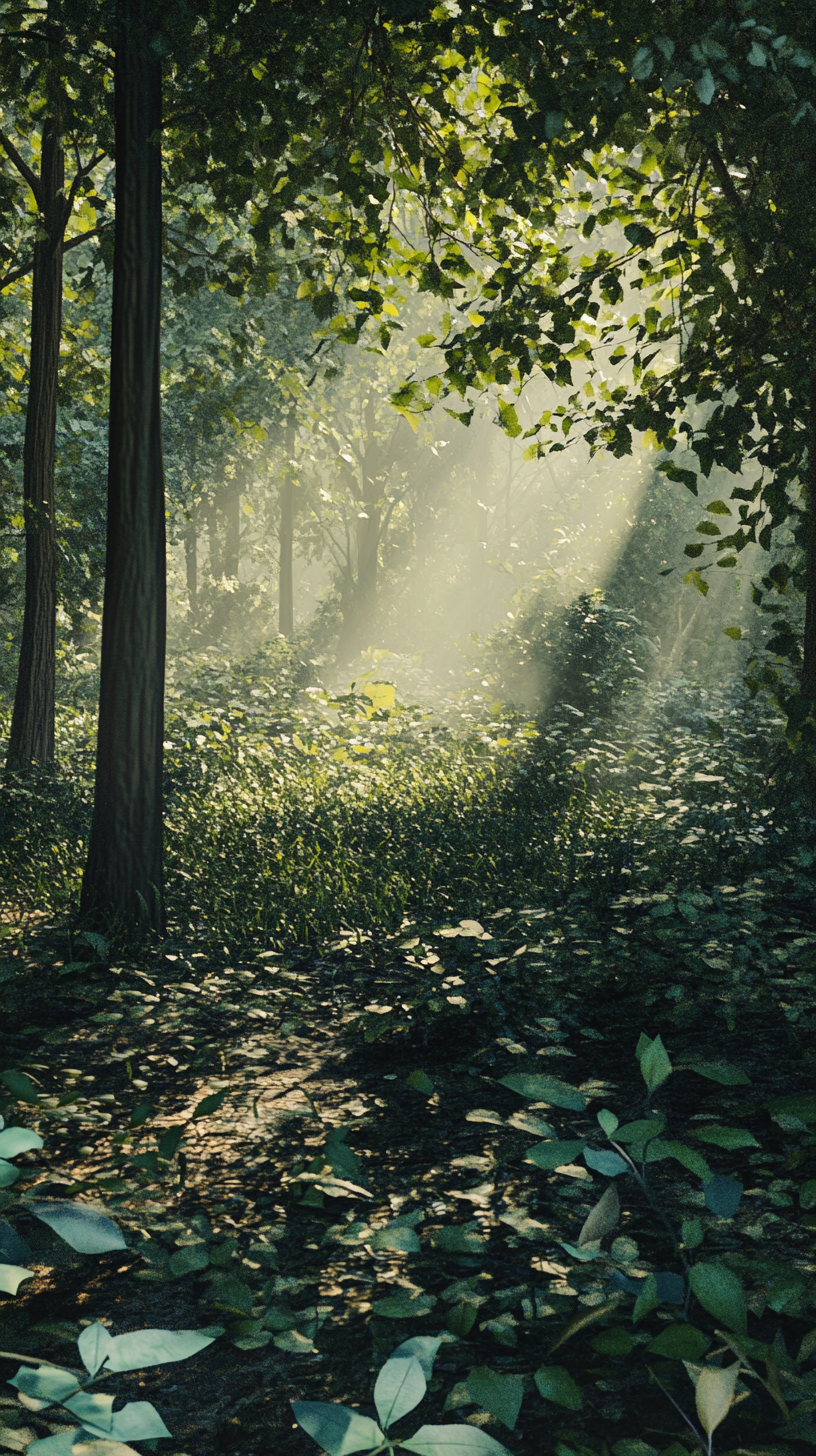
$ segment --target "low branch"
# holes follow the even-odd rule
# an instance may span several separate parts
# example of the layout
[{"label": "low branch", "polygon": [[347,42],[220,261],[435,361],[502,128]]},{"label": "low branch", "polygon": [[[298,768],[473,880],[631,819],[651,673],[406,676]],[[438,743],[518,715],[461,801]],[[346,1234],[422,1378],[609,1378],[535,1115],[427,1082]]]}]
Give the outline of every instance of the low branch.
[{"label": "low branch", "polygon": [[29,186],[38,208],[42,211],[40,181],[36,175],[24,160],[13,143],[4,133],[0,130],[0,144],[23,178]]}]

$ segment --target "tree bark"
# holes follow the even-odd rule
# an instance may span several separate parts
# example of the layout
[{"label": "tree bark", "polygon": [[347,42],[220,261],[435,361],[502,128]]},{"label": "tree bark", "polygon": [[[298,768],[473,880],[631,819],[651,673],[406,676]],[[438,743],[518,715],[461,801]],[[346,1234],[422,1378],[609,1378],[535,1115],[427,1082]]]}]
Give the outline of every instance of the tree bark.
[{"label": "tree bark", "polygon": [[136,928],[164,929],[162,854],[162,765],[166,605],[165,508],[159,381],[161,278],[161,62],[153,43],[156,32],[154,0],[119,0],[115,67],[116,205],[110,399],[107,545],[94,812],[81,901],[81,910]]},{"label": "tree bark", "polygon": [[804,697],[816,699],[816,367],[811,375],[809,410],[809,451],[806,510],[807,535],[806,588],[805,616],[803,642],[803,664],[801,678],[801,690]]},{"label": "tree bark", "polygon": [[195,519],[191,519],[184,534],[185,565],[188,602],[191,618],[194,623],[197,619],[198,609],[198,545],[197,528]]},{"label": "tree bark", "polygon": [[280,487],[279,566],[279,632],[289,640],[294,634],[293,569],[294,510],[294,480],[292,475],[294,450],[294,428],[287,422],[286,435],[288,465]]},{"label": "tree bark", "polygon": [[37,203],[44,235],[34,244],[30,365],[23,461],[23,484],[25,531],[25,594],[21,645],[7,761],[7,767],[25,772],[33,762],[50,762],[54,757],[56,610],[55,447],[57,393],[62,312],[62,257],[66,212],[64,196],[64,158],[61,133],[61,110],[58,103],[43,126],[41,164]]}]

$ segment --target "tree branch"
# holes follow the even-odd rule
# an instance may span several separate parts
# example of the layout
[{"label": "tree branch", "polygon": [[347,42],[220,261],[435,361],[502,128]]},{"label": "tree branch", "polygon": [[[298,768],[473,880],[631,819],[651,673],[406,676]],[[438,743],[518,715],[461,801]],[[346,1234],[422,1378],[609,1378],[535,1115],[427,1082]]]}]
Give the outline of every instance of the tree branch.
[{"label": "tree branch", "polygon": [[41,211],[41,195],[40,182],[36,175],[24,160],[12,142],[4,133],[0,130],[0,144],[6,153],[30,188],[37,206]]},{"label": "tree branch", "polygon": [[111,221],[100,225],[83,233],[77,235],[63,243],[63,253],[77,247],[92,238],[98,236],[111,230],[114,225],[112,219]]},{"label": "tree branch", "polygon": [[25,263],[14,269],[0,279],[0,292],[31,272],[33,268],[33,253]]}]

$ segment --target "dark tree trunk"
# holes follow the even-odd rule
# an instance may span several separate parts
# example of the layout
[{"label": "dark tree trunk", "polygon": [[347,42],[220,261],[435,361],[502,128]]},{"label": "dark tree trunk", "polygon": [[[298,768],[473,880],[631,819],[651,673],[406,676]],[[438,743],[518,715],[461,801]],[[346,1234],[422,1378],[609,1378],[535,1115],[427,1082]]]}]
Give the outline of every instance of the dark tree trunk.
[{"label": "dark tree trunk", "polygon": [[806,510],[807,533],[806,594],[801,689],[804,696],[816,700],[816,367],[811,375],[809,411],[809,453]]},{"label": "dark tree trunk", "polygon": [[288,466],[280,487],[279,568],[279,632],[290,640],[294,631],[293,569],[294,512],[294,480],[292,476],[294,451],[294,429],[287,424],[287,446]]},{"label": "dark tree trunk", "polygon": [[62,306],[62,249],[66,217],[60,111],[58,106],[43,127],[39,205],[44,235],[35,243],[33,267],[30,369],[23,462],[25,537],[25,595],[21,648],[7,760],[8,767],[25,771],[33,761],[49,762],[54,756],[56,590],[55,473],[55,431]]},{"label": "dark tree trunk", "polygon": [[116,149],[116,212],[112,327],[106,576],[103,616],[99,723],[93,820],[82,894],[82,910],[161,932],[164,924],[162,860],[162,748],[166,610],[165,510],[159,382],[161,276],[161,75],[159,54],[152,44],[156,31],[153,0],[120,0],[115,71]]}]

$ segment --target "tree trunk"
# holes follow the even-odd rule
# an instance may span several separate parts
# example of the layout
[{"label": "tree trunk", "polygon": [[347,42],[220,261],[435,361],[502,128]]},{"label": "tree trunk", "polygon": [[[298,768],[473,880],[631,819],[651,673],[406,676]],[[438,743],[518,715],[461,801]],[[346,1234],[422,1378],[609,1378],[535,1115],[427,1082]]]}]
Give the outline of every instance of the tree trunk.
[{"label": "tree trunk", "polygon": [[221,492],[224,523],[223,573],[226,578],[237,581],[239,576],[240,562],[241,480],[236,478],[225,481]]},{"label": "tree trunk", "polygon": [[279,568],[279,632],[289,640],[293,635],[294,627],[293,576],[294,498],[294,484],[292,459],[294,455],[294,429],[288,422],[286,435],[288,466],[280,487]]},{"label": "tree trunk", "polygon": [[62,306],[62,246],[66,219],[60,109],[58,105],[43,127],[39,206],[45,235],[35,243],[33,267],[30,369],[23,461],[23,483],[25,530],[25,595],[21,648],[7,760],[9,769],[27,770],[33,761],[46,762],[54,759],[56,596],[56,542],[54,498],[56,412]]},{"label": "tree trunk", "polygon": [[166,611],[165,508],[159,385],[159,348],[161,288],[161,62],[152,44],[156,31],[153,0],[119,0],[115,72],[116,206],[110,400],[107,546],[94,813],[81,902],[82,910],[161,933],[164,923],[162,860],[162,746]]},{"label": "tree trunk", "polygon": [[191,619],[195,623],[198,613],[198,544],[197,529],[195,520],[191,519],[184,534],[185,566],[189,608]]},{"label": "tree trunk", "polygon": [[806,593],[801,689],[803,696],[816,700],[816,367],[811,375],[809,411],[809,451],[806,509],[807,534]]}]

